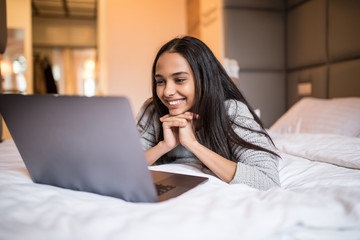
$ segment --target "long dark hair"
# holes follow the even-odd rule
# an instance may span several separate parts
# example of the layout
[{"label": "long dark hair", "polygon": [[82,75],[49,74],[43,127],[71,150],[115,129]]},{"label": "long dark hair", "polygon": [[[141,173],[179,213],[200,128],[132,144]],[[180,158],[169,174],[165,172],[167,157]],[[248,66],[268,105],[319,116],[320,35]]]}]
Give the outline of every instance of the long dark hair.
[{"label": "long dark hair", "polygon": [[[157,113],[160,117],[169,113],[168,109],[157,96],[155,75],[156,73],[156,66],[159,58],[164,52],[178,53],[182,55],[188,62],[193,72],[195,81],[195,103],[192,109],[193,112],[199,115],[199,118],[194,119],[194,127],[197,131],[196,136],[199,142],[220,155],[232,161],[232,151],[231,146],[235,144],[244,148],[260,150],[278,156],[275,152],[253,144],[246,141],[237,135],[232,128],[232,124],[237,124],[231,121],[224,104],[226,100],[232,99],[237,100],[245,104],[249,109],[254,119],[260,126],[261,130],[250,129],[245,126],[238,125],[239,127],[265,135],[272,143],[271,138],[266,132],[261,121],[234,83],[230,78],[223,67],[208,47],[201,41],[193,37],[186,36],[181,38],[176,38],[168,42],[160,49],[155,58],[152,68],[152,101],[150,101],[148,107],[154,104],[154,110],[153,114]],[[142,128],[145,132],[153,118],[149,117],[147,123]],[[157,139],[162,140],[163,136],[162,127]],[[141,122],[142,115],[139,122]]]}]

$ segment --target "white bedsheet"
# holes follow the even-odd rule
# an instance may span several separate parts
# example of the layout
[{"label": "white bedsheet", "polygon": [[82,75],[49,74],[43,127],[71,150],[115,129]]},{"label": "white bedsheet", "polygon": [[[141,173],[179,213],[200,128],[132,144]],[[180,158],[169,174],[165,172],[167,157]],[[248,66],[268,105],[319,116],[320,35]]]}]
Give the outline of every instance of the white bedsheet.
[{"label": "white bedsheet", "polygon": [[[193,167],[180,164],[171,164],[152,167],[153,169],[198,175],[209,176],[209,181],[178,197],[162,203],[129,203],[119,199],[43,185],[33,183],[12,141],[8,140],[0,144],[0,239],[8,240],[17,239],[120,239],[197,239],[315,239],[360,239],[360,171],[283,153],[279,166],[282,187],[262,192],[243,185],[229,185],[212,176],[205,174]],[[279,136],[274,139],[281,149],[286,146],[291,148],[291,144],[299,144],[300,139],[296,143],[288,142]]]}]

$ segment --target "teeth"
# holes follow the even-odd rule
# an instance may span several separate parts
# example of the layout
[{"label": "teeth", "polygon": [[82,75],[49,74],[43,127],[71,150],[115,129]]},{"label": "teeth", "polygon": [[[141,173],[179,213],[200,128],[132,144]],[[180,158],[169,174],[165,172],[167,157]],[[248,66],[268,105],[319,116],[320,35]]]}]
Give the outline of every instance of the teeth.
[{"label": "teeth", "polygon": [[178,104],[183,100],[178,100],[176,101],[169,101],[170,106],[171,105],[175,105]]}]

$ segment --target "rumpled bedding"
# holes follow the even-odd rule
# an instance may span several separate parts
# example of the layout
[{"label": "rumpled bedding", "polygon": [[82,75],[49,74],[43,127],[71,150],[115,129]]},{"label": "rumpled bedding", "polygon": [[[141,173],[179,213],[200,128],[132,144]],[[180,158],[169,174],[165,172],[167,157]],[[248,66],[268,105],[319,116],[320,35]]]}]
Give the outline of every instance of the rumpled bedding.
[{"label": "rumpled bedding", "polygon": [[[322,144],[322,136],[318,136],[317,146],[309,143],[310,136],[279,135],[274,137],[274,142],[278,146],[282,158],[279,163],[280,180],[283,187],[260,191],[241,184],[229,185],[215,177],[204,173],[192,166],[183,164],[169,164],[151,167],[156,170],[175,172],[209,177],[209,181],[191,190],[176,198],[160,203],[131,203],[118,199],[85,192],[75,191],[33,183],[12,140],[7,140],[0,144],[0,239],[37,239],[119,239],[123,240],[130,239],[204,239],[208,240],[229,239],[359,239],[360,233],[360,171],[351,166],[329,163],[324,160],[333,158],[334,154],[328,144],[318,156],[317,150]],[[342,154],[341,150],[350,145],[357,147],[358,141],[351,138],[345,140],[340,137],[333,136],[339,147],[337,158],[343,156],[342,162],[357,162],[357,151]]]}]

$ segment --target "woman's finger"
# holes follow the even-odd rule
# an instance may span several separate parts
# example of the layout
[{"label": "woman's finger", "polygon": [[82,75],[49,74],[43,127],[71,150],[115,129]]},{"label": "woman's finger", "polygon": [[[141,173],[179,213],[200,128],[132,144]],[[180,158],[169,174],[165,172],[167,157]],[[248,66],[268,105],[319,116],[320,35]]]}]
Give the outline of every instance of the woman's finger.
[{"label": "woman's finger", "polygon": [[192,120],[193,118],[193,113],[189,112],[188,112],[174,116],[167,114],[169,115],[165,115],[162,117],[160,119],[161,122],[167,121],[171,121],[175,119],[181,119]]},{"label": "woman's finger", "polygon": [[185,119],[168,119],[170,118],[163,120],[163,126],[168,128],[175,127],[183,127],[187,125],[187,120]]}]

